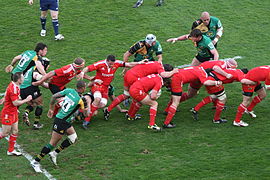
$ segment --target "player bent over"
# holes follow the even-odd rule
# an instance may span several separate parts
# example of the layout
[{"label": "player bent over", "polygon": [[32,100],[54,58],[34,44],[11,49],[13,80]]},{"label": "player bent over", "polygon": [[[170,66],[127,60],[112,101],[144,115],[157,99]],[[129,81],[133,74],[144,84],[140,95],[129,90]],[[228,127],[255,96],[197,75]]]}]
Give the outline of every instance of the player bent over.
[{"label": "player bent over", "polygon": [[133,99],[133,100],[127,115],[129,121],[130,120],[134,120],[135,116],[142,104],[150,106],[149,115],[150,115],[150,119],[149,123],[148,128],[156,131],[160,131],[161,129],[160,127],[155,124],[155,119],[157,111],[158,103],[156,100],[158,97],[158,93],[163,85],[163,82],[162,77],[157,74],[153,74],[142,78],[134,83],[130,88],[130,94]]},{"label": "player bent over", "polygon": [[18,136],[18,106],[19,106],[33,99],[31,95],[27,96],[27,98],[23,100],[20,99],[20,90],[19,86],[23,83],[24,79],[22,72],[15,72],[12,77],[13,81],[11,81],[6,90],[6,92],[4,98],[4,106],[1,112],[2,130],[2,132],[0,132],[0,139],[1,139],[10,135],[9,140],[9,145],[7,153],[7,155],[13,155],[18,156],[22,155],[22,153],[15,150],[14,147],[16,140]]},{"label": "player bent over", "polygon": [[[75,143],[77,136],[75,130],[71,124],[71,118],[74,113],[80,108],[84,110],[84,114],[86,115],[90,112],[89,108],[85,108],[85,103],[81,97],[81,94],[85,91],[86,87],[86,83],[83,81],[78,81],[76,86],[76,90],[68,88],[60,92],[53,95],[50,104],[50,108],[48,112],[48,117],[52,117],[53,113],[53,109],[56,102],[56,99],[64,96],[64,100],[59,111],[54,119],[53,130],[50,142],[42,148],[41,153],[30,163],[36,172],[42,172],[39,162],[45,155],[49,154],[52,161],[56,166],[57,164],[56,157],[60,152],[71,145]],[[67,134],[67,138],[55,150],[51,152],[58,143],[62,138],[64,134]]]},{"label": "player bent over", "polygon": [[[250,70],[245,77],[247,79],[254,82],[247,85],[243,84],[242,86],[243,90],[243,99],[242,103],[238,106],[237,112],[233,125],[236,126],[245,127],[249,124],[241,120],[242,116],[244,112],[248,113],[251,117],[255,118],[256,114],[254,113],[253,108],[259,103],[266,97],[266,89],[269,90],[270,88],[270,65],[265,65],[267,66],[262,66],[256,67]],[[265,81],[265,88],[261,85],[260,81]],[[252,97],[254,91],[259,95],[255,96],[252,100]]]}]

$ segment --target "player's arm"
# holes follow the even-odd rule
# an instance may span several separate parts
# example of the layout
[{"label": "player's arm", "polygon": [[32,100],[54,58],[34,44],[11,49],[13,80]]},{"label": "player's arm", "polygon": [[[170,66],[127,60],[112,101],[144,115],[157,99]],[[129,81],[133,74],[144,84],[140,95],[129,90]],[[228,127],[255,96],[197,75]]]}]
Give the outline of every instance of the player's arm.
[{"label": "player's arm", "polygon": [[8,73],[12,71],[13,69],[13,67],[17,62],[18,61],[22,58],[22,55],[17,55],[19,56],[15,56],[11,62],[10,65],[8,65],[5,69],[6,72]]},{"label": "player's arm", "polygon": [[39,74],[45,75],[46,73],[44,67],[41,62],[41,61],[36,60],[35,63],[37,70],[41,73]]},{"label": "player's arm", "polygon": [[32,85],[37,86],[41,84],[45,81],[54,76],[55,75],[56,75],[55,71],[51,71],[48,73],[44,76],[43,76],[41,80],[37,81],[32,83]]},{"label": "player's arm", "polygon": [[224,30],[223,31],[223,27],[220,20],[218,22],[218,27],[215,39],[212,41],[214,45],[216,44],[223,34]]},{"label": "player's arm", "polygon": [[23,104],[32,100],[32,96],[30,95],[28,96],[27,97],[27,98],[23,100],[19,99],[14,101],[12,101],[12,104],[15,106],[19,106]]},{"label": "player's arm", "polygon": [[[214,58],[213,60],[219,60],[219,54],[216,48],[212,49],[209,51],[213,54]],[[212,44],[212,43],[211,42],[211,44]]]},{"label": "player's arm", "polygon": [[217,65],[215,65],[212,69],[216,72],[229,79],[233,77],[233,75],[226,72],[219,66]]},{"label": "player's arm", "polygon": [[215,81],[211,80],[207,80],[203,82],[203,85],[208,86],[215,86],[222,85],[222,81]]},{"label": "player's arm", "polygon": [[[79,104],[80,107],[79,108],[83,110],[83,115],[86,117],[90,115],[90,111],[89,104],[91,107],[90,103],[91,104],[91,98],[88,99],[84,98],[85,99],[80,99],[78,104]],[[90,99],[90,102],[89,101]]]},{"label": "player's arm", "polygon": [[171,71],[166,71],[168,72],[165,71],[160,73],[159,75],[164,78],[168,78],[172,76],[173,74],[178,73],[178,68],[175,68]]},{"label": "player's arm", "polygon": [[59,98],[65,96],[60,93],[63,92],[62,90],[61,92],[59,92],[55,94],[52,96],[50,101],[49,108],[47,115],[50,119],[51,118],[53,117],[54,108],[57,98]]},{"label": "player's arm", "polygon": [[242,84],[252,85],[255,85],[257,83],[248,79],[245,79],[245,78],[240,81]]},{"label": "player's arm", "polygon": [[133,54],[128,51],[126,51],[123,56],[123,60],[124,62],[128,62],[129,57],[133,55]]},{"label": "player's arm", "polygon": [[132,68],[133,67],[140,64],[144,64],[148,62],[148,59],[143,59],[145,60],[142,60],[138,62],[125,62],[124,67]]},{"label": "player's arm", "polygon": [[189,38],[189,34],[186,34],[175,38],[171,38],[166,41],[169,42],[175,43],[176,41],[180,41],[187,40]]}]

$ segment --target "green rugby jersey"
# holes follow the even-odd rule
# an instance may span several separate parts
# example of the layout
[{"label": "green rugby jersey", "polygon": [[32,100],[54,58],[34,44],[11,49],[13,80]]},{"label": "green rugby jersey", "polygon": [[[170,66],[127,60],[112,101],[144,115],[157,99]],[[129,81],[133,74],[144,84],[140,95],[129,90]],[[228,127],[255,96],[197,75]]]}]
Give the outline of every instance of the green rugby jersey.
[{"label": "green rugby jersey", "polygon": [[202,35],[202,39],[198,42],[196,42],[196,46],[198,53],[199,56],[204,57],[210,57],[211,55],[210,49],[211,50],[215,49],[215,48],[210,38],[205,35]]},{"label": "green rugby jersey", "polygon": [[28,50],[21,54],[22,56],[22,57],[19,61],[16,67],[13,69],[12,74],[16,73],[17,72],[23,72],[23,74],[30,68],[33,66],[35,66],[35,61],[38,60],[38,57],[35,51],[32,50]]},{"label": "green rugby jersey", "polygon": [[134,61],[136,62],[140,61],[144,59],[154,60],[153,55],[155,52],[156,56],[162,54],[162,47],[159,41],[156,41],[156,44],[154,46],[148,47],[147,47],[145,43],[146,43],[145,40],[140,40],[140,41],[136,43],[132,46],[131,46],[129,51],[131,54],[135,54],[135,58]]},{"label": "green rugby jersey", "polygon": [[84,105],[83,101],[78,93],[75,89],[67,88],[60,92],[59,93],[64,96],[64,99],[61,105],[61,107],[59,111],[56,116],[58,118],[64,120],[69,123],[71,123],[71,115],[79,108],[84,109]]}]

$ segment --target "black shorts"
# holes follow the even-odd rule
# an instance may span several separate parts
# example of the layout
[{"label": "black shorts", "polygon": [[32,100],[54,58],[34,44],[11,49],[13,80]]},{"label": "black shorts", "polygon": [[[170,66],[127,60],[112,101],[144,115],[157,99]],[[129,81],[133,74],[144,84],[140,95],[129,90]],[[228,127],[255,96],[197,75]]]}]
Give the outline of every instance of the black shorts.
[{"label": "black shorts", "polygon": [[53,127],[53,131],[57,132],[59,134],[64,135],[67,129],[69,129],[72,125],[64,120],[60,119],[56,117],[55,116]]},{"label": "black shorts", "polygon": [[26,96],[32,95],[32,98],[33,100],[41,96],[42,94],[40,91],[39,87],[37,86],[29,86],[29,87],[22,89],[20,89],[20,95],[22,99],[26,99],[28,97]]},{"label": "black shorts", "polygon": [[58,85],[50,84],[49,82],[49,88],[52,94],[55,94],[61,91],[60,88],[61,87],[56,86]]},{"label": "black shorts", "polygon": [[210,60],[214,58],[214,55],[213,57],[212,53],[210,57],[202,57],[199,55],[197,55],[195,56],[198,61],[202,63]]}]

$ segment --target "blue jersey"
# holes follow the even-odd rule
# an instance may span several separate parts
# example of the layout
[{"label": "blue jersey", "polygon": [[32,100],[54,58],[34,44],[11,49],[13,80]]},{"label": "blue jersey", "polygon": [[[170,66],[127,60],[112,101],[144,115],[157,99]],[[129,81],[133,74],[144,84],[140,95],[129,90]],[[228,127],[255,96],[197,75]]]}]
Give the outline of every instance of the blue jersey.
[{"label": "blue jersey", "polygon": [[59,5],[59,0],[40,0],[40,9],[41,11],[45,11],[49,10],[58,11]]}]

